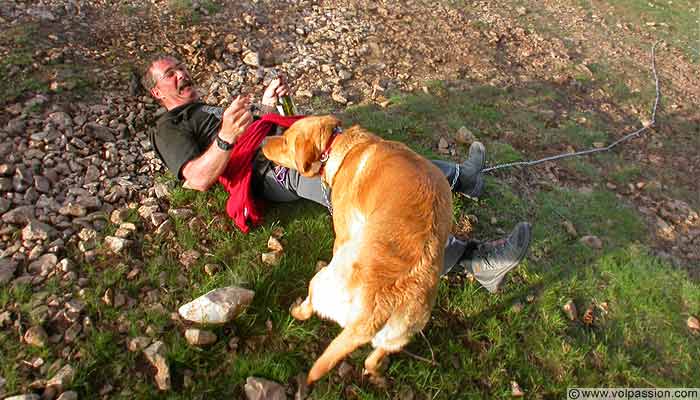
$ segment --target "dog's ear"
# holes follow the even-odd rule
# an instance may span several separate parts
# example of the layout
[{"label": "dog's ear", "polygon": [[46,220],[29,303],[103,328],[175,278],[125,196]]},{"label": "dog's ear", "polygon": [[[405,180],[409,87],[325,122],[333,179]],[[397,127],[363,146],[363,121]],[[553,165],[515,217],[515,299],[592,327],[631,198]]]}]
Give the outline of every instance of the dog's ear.
[{"label": "dog's ear", "polygon": [[281,148],[283,144],[284,137],[278,136],[276,137],[267,137],[265,143],[262,148],[263,153],[266,158],[274,162],[279,162],[279,156],[281,152]]},{"label": "dog's ear", "polygon": [[295,149],[294,149],[296,169],[304,176],[309,177],[315,176],[320,170],[321,164],[319,160],[321,152],[318,148],[312,135],[308,134],[303,135],[297,135],[295,142]]},{"label": "dog's ear", "polygon": [[306,126],[306,130],[301,134],[297,135],[295,143],[295,160],[298,171],[304,176],[310,177],[318,174],[321,168],[320,156],[325,149],[335,128],[341,124],[337,118],[330,116],[325,116],[319,117],[312,123]]},{"label": "dog's ear", "polygon": [[340,120],[330,115],[319,117],[318,124],[319,124],[318,129],[317,143],[319,144],[320,151],[323,152],[331,137],[335,128],[341,125]]}]

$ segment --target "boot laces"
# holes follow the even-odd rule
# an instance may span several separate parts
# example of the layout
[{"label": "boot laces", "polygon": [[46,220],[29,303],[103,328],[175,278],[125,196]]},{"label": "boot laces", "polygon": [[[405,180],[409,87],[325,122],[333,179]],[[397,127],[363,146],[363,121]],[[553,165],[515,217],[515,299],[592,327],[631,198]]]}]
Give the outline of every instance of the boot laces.
[{"label": "boot laces", "polygon": [[500,239],[484,244],[479,250],[479,254],[482,258],[484,262],[484,270],[493,270],[498,267],[490,262],[489,256],[493,256],[506,246],[508,240],[504,239]]}]

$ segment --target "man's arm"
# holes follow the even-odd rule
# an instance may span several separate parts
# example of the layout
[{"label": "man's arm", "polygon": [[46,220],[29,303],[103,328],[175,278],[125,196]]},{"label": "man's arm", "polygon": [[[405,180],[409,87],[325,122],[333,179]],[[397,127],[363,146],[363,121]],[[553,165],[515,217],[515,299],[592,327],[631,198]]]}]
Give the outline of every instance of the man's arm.
[{"label": "man's arm", "polygon": [[[230,150],[222,150],[215,140],[204,153],[198,157],[189,161],[182,168],[182,175],[185,180],[183,187],[200,191],[206,191],[216,182],[219,176],[224,170],[230,158]],[[248,97],[237,97],[234,101],[224,112],[222,118],[222,125],[218,135],[225,143],[233,144],[238,136],[244,132],[252,121],[252,114],[248,111],[249,105],[249,101]]]}]

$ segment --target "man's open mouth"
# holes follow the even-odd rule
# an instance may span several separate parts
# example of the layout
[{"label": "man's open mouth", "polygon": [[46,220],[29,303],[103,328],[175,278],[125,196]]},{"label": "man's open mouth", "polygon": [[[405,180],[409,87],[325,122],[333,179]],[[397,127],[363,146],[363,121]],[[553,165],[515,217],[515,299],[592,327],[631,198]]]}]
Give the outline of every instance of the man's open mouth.
[{"label": "man's open mouth", "polygon": [[192,86],[192,82],[190,81],[184,81],[182,82],[181,82],[178,88],[178,90],[180,93],[184,91],[185,89],[193,87]]}]

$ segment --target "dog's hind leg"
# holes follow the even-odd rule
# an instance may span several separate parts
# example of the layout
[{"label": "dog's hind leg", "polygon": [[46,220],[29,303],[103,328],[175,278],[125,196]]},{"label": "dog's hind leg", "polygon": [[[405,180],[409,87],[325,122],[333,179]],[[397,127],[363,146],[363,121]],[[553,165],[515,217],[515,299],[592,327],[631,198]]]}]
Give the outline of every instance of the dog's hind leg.
[{"label": "dog's hind leg", "polygon": [[373,336],[369,335],[360,335],[357,333],[358,329],[357,325],[346,328],[334,339],[321,356],[314,364],[307,377],[307,383],[311,384],[322,377],[350,353],[362,345],[369,342]]},{"label": "dog's hind leg", "polygon": [[376,377],[380,375],[380,367],[382,363],[386,356],[390,354],[390,352],[380,347],[374,349],[372,353],[365,359],[364,365],[364,369],[363,374],[368,375],[374,376]]}]

